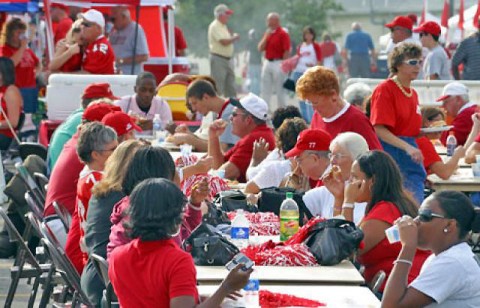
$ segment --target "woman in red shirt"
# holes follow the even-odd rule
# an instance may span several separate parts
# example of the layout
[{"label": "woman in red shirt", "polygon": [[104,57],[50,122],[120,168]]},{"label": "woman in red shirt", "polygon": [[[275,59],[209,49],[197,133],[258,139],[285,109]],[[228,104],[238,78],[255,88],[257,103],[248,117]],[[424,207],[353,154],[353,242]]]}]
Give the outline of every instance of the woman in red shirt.
[{"label": "woman in red shirt", "polygon": [[[347,220],[353,221],[353,212],[355,203],[367,202],[365,215],[359,226],[364,233],[364,248],[358,251],[358,261],[365,266],[364,276],[367,283],[371,282],[374,276],[380,271],[384,271],[388,277],[393,267],[393,262],[397,257],[402,247],[400,243],[390,244],[385,235],[385,230],[392,226],[396,220],[404,215],[416,216],[418,208],[415,202],[402,186],[402,177],[399,169],[392,157],[384,152],[375,150],[362,155],[352,164],[350,181],[345,189],[342,212]],[[429,256],[429,252],[417,250],[408,279],[410,282],[417,277],[425,259]],[[342,200],[336,200],[337,204],[342,204]],[[383,292],[384,284],[378,291]]]},{"label": "woman in red shirt", "polygon": [[71,28],[64,39],[60,40],[57,44],[55,49],[55,53],[51,62],[50,62],[48,67],[50,71],[54,72],[58,71],[63,72],[73,72],[81,70],[82,55],[82,51],[80,35],[80,27],[82,20],[80,19],[73,23]]},{"label": "woman in red shirt", "polygon": [[24,108],[25,112],[30,113],[35,113],[38,106],[38,90],[36,87],[36,70],[40,70],[41,64],[39,60],[31,49],[28,48],[28,40],[26,34],[27,25],[20,19],[18,18],[14,18],[6,24],[5,42],[0,50],[1,56],[8,57],[13,61],[15,68],[15,85],[18,87],[23,98]]},{"label": "woman in red shirt", "polygon": [[411,86],[411,82],[416,79],[422,68],[422,48],[413,43],[402,43],[393,49],[388,58],[389,69],[393,77],[381,82],[374,90],[371,99],[370,120],[382,144],[384,151],[390,154],[400,168],[404,179],[404,186],[414,194],[415,200],[420,204],[424,197],[424,184],[426,177],[426,173],[422,163],[423,157],[415,141],[420,132],[422,121],[417,92]]},{"label": "woman in red shirt", "polygon": [[8,149],[13,139],[13,134],[8,124],[9,121],[12,128],[16,128],[18,124],[22,108],[23,102],[19,89],[14,85],[15,81],[15,68],[12,60],[6,57],[0,57],[0,94],[1,108],[2,112],[0,114],[0,150],[4,151]]},{"label": "woman in red shirt", "polygon": [[191,255],[176,245],[172,238],[179,234],[187,204],[187,199],[176,184],[166,179],[152,178],[143,181],[136,186],[130,197],[130,206],[126,212],[130,218],[126,225],[130,236],[133,240],[129,243],[113,251],[109,261],[109,276],[121,307],[133,307],[219,307],[226,296],[236,296],[238,290],[247,284],[252,268],[243,272],[241,264],[231,271],[214,294],[199,305],[199,297],[196,284],[196,270]]}]

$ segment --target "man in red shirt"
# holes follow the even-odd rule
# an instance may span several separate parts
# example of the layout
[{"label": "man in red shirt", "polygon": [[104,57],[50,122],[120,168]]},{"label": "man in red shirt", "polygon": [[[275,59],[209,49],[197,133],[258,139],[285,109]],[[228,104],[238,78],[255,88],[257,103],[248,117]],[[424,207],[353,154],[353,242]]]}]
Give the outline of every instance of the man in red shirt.
[{"label": "man in red shirt", "polygon": [[[182,29],[176,26],[174,26],[174,41],[175,55],[176,57],[185,56],[185,51],[188,47]],[[168,30],[168,10],[173,8],[170,7],[172,6],[164,6],[162,9],[163,14],[164,26],[164,32],[167,43],[168,44],[169,37]]]},{"label": "man in red shirt", "polygon": [[295,147],[286,153],[284,157],[291,158],[295,158],[301,169],[303,174],[311,179],[320,183],[322,176],[327,168],[330,164],[330,160],[328,155],[330,150],[329,149],[331,141],[331,136],[326,131],[319,129],[308,129],[301,132],[298,137]]},{"label": "man in red shirt", "polygon": [[113,49],[104,34],[105,22],[103,15],[98,11],[94,9],[91,9],[79,16],[83,19],[81,26],[81,36],[86,45],[86,47],[82,61],[82,69],[79,73],[90,74],[114,74],[115,68],[115,55]]},{"label": "man in red shirt", "polygon": [[225,178],[237,180],[240,182],[246,182],[245,174],[250,162],[252,155],[254,142],[262,138],[267,142],[269,151],[275,149],[275,139],[271,128],[266,125],[266,121],[268,117],[268,107],[264,100],[252,93],[250,93],[238,101],[230,101],[235,107],[230,117],[232,125],[232,134],[241,138],[232,148],[225,153],[221,150],[219,138],[225,130],[227,124],[225,120],[218,119],[212,123],[209,129],[208,154],[214,158],[213,169],[225,170]]},{"label": "man in red shirt", "polygon": [[447,115],[455,119],[452,121],[453,128],[449,131],[443,132],[440,139],[443,145],[446,145],[446,140],[450,132],[453,131],[457,141],[457,145],[464,145],[471,130],[473,125],[472,119],[472,115],[478,111],[478,107],[476,103],[470,101],[468,88],[460,82],[451,82],[443,88],[442,96],[437,99],[437,102],[442,102],[442,106],[446,111]]},{"label": "man in red shirt", "polygon": [[262,96],[268,104],[272,111],[278,109],[273,107],[270,101],[273,92],[277,94],[278,107],[284,107],[286,104],[283,86],[286,77],[281,68],[281,62],[289,56],[291,49],[290,38],[288,33],[281,27],[279,14],[273,12],[268,14],[267,19],[267,30],[258,45],[258,50],[265,53],[265,59],[261,75],[262,83],[261,90]]},{"label": "man in red shirt", "polygon": [[382,149],[381,145],[370,121],[358,108],[343,100],[340,96],[340,89],[338,79],[335,73],[331,70],[321,66],[317,66],[307,70],[301,78],[297,82],[296,90],[299,97],[311,103],[315,111],[311,124],[311,129],[321,129],[327,131],[333,139],[340,133],[349,131],[357,133],[364,137],[368,144],[370,150],[378,149]]},{"label": "man in red shirt", "polygon": [[66,37],[66,33],[67,34],[71,27],[73,22],[70,18],[68,14],[69,10],[68,6],[58,3],[51,3],[51,16],[54,35],[54,44],[56,45],[58,41]]},{"label": "man in red shirt", "polygon": [[[61,244],[65,246],[67,236],[64,228],[60,220],[56,214],[52,202],[56,202],[60,205],[65,207],[72,216],[72,228],[74,225],[75,216],[74,214],[75,210],[77,185],[80,172],[84,168],[84,164],[79,159],[76,150],[79,134],[78,130],[65,145],[51,174],[46,199],[44,213],[45,221],[49,226]],[[101,121],[105,115],[113,111],[120,110],[120,108],[110,104],[100,103],[90,105],[84,112],[82,118],[82,123],[97,121]],[[82,130],[80,125],[79,130]]]}]

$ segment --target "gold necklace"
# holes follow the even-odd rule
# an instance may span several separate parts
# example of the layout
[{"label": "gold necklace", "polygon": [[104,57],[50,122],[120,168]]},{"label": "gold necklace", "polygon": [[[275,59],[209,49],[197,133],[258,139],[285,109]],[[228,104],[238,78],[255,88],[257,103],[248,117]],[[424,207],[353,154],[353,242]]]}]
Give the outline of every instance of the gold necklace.
[{"label": "gold necklace", "polygon": [[408,98],[412,97],[413,93],[413,91],[414,90],[410,89],[410,93],[408,93],[398,80],[397,76],[396,76],[391,79],[394,81],[394,82],[405,96]]}]

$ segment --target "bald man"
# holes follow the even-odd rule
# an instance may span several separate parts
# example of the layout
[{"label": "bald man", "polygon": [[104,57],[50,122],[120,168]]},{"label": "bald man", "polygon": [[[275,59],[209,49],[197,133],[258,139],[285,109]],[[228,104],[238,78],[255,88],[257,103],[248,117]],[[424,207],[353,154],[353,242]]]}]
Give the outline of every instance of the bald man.
[{"label": "bald man", "polygon": [[[258,45],[258,50],[264,53],[265,58],[262,70],[261,96],[266,101],[269,106],[269,110],[273,111],[280,107],[285,107],[286,103],[286,95],[283,88],[283,84],[286,78],[285,74],[281,71],[281,61],[289,57],[291,49],[290,36],[281,26],[279,13],[272,12],[267,15],[266,24],[267,22],[267,29]],[[277,98],[278,106],[272,106],[271,97],[273,92],[276,92]]]},{"label": "bald man", "polygon": [[372,39],[370,35],[362,30],[361,26],[357,21],[352,24],[352,31],[346,37],[343,55],[348,65],[349,74],[351,78],[370,78],[370,68],[371,64],[376,65],[375,58],[375,52]]},{"label": "bald man", "polygon": [[[143,28],[138,24],[138,34],[136,43],[135,42],[135,34],[136,22],[131,20],[130,12],[127,7],[114,7],[112,10],[112,16],[114,28],[109,37],[110,42],[114,50],[116,56],[115,61],[116,67],[119,73],[130,75],[138,75],[141,71],[143,62],[147,61],[149,56],[149,50],[145,34]],[[134,54],[135,44],[136,45],[135,56]],[[133,73],[132,70],[132,64],[133,66]]]}]

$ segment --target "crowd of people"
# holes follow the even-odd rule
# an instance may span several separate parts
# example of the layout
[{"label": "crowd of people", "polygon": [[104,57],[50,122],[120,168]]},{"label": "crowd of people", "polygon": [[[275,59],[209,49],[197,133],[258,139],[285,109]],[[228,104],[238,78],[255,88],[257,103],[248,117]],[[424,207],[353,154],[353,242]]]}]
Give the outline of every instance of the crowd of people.
[{"label": "crowd of people", "polygon": [[[480,262],[465,242],[471,231],[480,231],[480,217],[470,199],[463,193],[450,191],[435,192],[425,199],[426,174],[434,173],[446,180],[453,174],[461,158],[473,163],[480,152],[480,119],[476,103],[470,101],[468,86],[456,81],[448,82],[438,100],[443,108],[420,108],[420,100],[411,82],[419,78],[429,80],[459,77],[455,67],[464,61],[463,76],[467,80],[477,71],[470,68],[468,39],[461,43],[452,60],[438,42],[441,27],[429,21],[415,28],[409,16],[398,16],[385,26],[391,30],[391,42],[388,48],[389,77],[373,88],[357,82],[342,91],[337,68],[337,61],[346,61],[351,76],[366,77],[375,66],[376,52],[371,38],[355,22],[341,53],[328,34],[323,35],[323,43],[317,43],[315,29],[305,26],[301,44],[297,46],[292,74],[300,107],[287,105],[283,85],[286,76],[281,64],[291,56],[290,34],[281,26],[280,14],[272,12],[266,16],[267,29],[258,42],[249,45],[249,55],[263,56],[263,60],[248,63],[257,66],[252,86],[259,92],[237,96],[232,61],[235,43],[240,37],[226,26],[233,11],[223,4],[215,7],[213,20],[208,29],[211,76],[172,74],[161,81],[149,72],[141,72],[141,63],[149,58],[144,32],[139,30],[136,48],[131,37],[136,27],[127,8],[119,7],[112,9],[113,30],[106,39],[104,15],[94,9],[81,13],[77,21],[69,21],[65,5],[55,4],[52,14],[57,22],[55,56],[49,67],[52,71],[98,74],[129,73],[138,76],[130,95],[116,98],[108,83],[91,83],[84,90],[79,107],[54,132],[48,148],[49,179],[43,220],[63,248],[81,278],[81,287],[93,305],[100,305],[104,286],[89,256],[96,254],[108,260],[110,279],[121,306],[216,307],[227,297],[236,298],[252,272],[239,265],[232,270],[211,297],[202,300],[198,295],[195,267],[191,255],[180,245],[201,222],[212,187],[204,177],[186,194],[181,189],[185,179],[214,170],[226,179],[243,183],[250,203],[256,204],[263,189],[271,187],[291,187],[302,193],[304,204],[313,215],[328,219],[339,216],[356,224],[365,235],[354,261],[365,268],[363,276],[369,284],[380,271],[387,276],[377,295],[386,306],[403,307],[437,305],[467,307],[480,307],[480,288],[475,280],[480,274]],[[13,139],[9,125],[17,126],[22,108],[27,110],[33,85],[31,78],[41,63],[21,38],[26,26],[18,19],[12,19],[6,26],[8,35],[0,59],[0,87],[2,111],[0,118],[0,149],[5,150]],[[194,133],[185,125],[170,127],[172,112],[164,99],[156,95],[158,84],[179,80],[187,83],[186,105],[192,112],[202,115],[202,124]],[[152,133],[156,116],[171,134],[166,140],[177,145],[190,144],[195,151],[205,154],[190,166],[177,166],[168,150],[137,137],[136,132]],[[444,145],[452,133],[459,144],[451,158],[444,162],[435,149],[433,141]],[[422,133],[420,129],[450,118],[452,128],[442,133]],[[401,242],[390,244],[384,231],[398,225]],[[54,209],[60,205],[72,216],[68,230]],[[183,55],[187,44],[180,44],[177,54]],[[271,103],[273,92],[277,96],[278,107]],[[411,35],[420,32],[419,42]],[[132,48],[138,52],[130,57]]]}]

